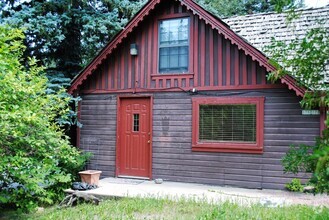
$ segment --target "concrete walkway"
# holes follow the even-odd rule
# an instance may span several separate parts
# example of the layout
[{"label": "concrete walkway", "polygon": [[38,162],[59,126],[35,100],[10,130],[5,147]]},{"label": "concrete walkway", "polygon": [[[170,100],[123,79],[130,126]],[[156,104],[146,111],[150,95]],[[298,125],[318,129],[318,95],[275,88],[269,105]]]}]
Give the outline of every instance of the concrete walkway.
[{"label": "concrete walkway", "polygon": [[117,178],[105,178],[100,180],[99,188],[86,191],[86,193],[98,196],[121,197],[150,197],[174,199],[178,199],[182,198],[189,199],[212,202],[220,202],[227,201],[236,202],[242,205],[246,205],[256,203],[260,203],[269,206],[275,206],[299,204],[318,206],[323,205],[329,207],[329,195],[318,195],[298,193],[292,193],[287,191],[275,190],[267,190],[247,189],[228,187],[214,186],[199,184],[185,183],[171,182],[165,181],[161,184],[157,184],[153,181]]}]

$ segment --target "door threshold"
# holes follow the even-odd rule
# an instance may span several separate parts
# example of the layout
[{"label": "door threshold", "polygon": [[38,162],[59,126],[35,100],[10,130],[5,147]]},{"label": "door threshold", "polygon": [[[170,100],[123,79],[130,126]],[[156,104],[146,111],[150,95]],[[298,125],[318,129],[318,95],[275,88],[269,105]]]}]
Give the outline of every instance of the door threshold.
[{"label": "door threshold", "polygon": [[150,180],[150,178],[146,177],[133,176],[119,175],[116,177],[120,178],[135,179],[146,180]]}]

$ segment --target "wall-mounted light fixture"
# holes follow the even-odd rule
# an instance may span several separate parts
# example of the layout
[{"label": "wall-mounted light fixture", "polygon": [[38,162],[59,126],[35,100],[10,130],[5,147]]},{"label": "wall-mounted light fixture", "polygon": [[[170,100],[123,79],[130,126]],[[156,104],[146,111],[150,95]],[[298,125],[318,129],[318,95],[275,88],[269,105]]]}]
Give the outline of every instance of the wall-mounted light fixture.
[{"label": "wall-mounted light fixture", "polygon": [[134,56],[138,55],[138,51],[137,44],[134,43],[130,45],[130,55],[134,55]]}]

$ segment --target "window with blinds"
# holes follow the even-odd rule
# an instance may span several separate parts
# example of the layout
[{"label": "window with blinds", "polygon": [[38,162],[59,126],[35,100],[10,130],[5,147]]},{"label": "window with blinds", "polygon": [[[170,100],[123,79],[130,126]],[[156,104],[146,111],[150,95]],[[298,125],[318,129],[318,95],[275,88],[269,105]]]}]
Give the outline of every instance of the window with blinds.
[{"label": "window with blinds", "polygon": [[264,131],[264,107],[265,97],[196,97],[192,99],[192,151],[243,153],[263,153]]},{"label": "window with blinds", "polygon": [[238,104],[230,105],[200,105],[199,114],[199,141],[206,142],[237,142],[256,143],[256,134],[257,130],[256,123],[256,105],[252,104]]}]

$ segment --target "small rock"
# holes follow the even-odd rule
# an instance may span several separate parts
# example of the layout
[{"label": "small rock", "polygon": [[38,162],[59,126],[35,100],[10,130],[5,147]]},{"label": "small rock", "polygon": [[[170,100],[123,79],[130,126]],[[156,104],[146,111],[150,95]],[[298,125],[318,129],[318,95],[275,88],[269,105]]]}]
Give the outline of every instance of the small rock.
[{"label": "small rock", "polygon": [[313,186],[306,186],[303,188],[303,192],[308,193],[313,193],[315,191],[315,187]]},{"label": "small rock", "polygon": [[161,178],[157,179],[154,180],[156,184],[162,184],[163,183],[163,179],[159,179]]}]

